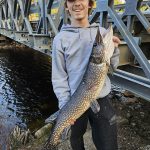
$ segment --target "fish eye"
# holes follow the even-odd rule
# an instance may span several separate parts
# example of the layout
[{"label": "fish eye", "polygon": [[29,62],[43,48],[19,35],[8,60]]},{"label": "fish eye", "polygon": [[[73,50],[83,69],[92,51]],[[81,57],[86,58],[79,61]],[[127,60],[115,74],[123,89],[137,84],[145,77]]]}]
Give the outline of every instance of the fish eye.
[{"label": "fish eye", "polygon": [[97,43],[95,41],[93,45],[95,48],[97,45]]}]

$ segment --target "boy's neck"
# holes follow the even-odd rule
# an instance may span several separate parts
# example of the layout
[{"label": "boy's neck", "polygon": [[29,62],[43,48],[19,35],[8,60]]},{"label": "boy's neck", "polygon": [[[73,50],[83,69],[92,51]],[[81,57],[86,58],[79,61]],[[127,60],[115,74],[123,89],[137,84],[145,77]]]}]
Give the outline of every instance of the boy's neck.
[{"label": "boy's neck", "polygon": [[87,20],[71,20],[71,25],[75,27],[89,27],[90,25],[89,21]]}]

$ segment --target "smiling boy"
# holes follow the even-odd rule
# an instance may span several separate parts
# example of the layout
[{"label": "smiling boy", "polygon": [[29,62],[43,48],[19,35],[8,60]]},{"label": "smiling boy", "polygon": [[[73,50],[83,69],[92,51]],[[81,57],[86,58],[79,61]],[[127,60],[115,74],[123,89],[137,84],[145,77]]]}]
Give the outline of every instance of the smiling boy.
[{"label": "smiling boy", "polygon": [[[90,24],[88,18],[93,5],[93,0],[65,0],[65,8],[70,16],[71,24],[63,25],[60,32],[56,36],[53,41],[52,54],[52,82],[54,91],[58,99],[60,109],[67,103],[77,88],[81,81],[86,69],[90,56],[97,31],[99,27],[101,35],[105,34],[105,29],[101,27],[97,23]],[[86,131],[88,120],[89,120],[92,129],[92,133],[93,141],[97,149],[98,150],[117,150],[117,131],[115,117],[115,113],[110,102],[109,94],[111,90],[111,84],[110,80],[107,75],[105,83],[102,90],[97,99],[97,101],[101,108],[99,112],[95,114],[90,107],[78,120],[72,120],[71,135],[70,142],[73,150],[84,150],[83,136]],[[120,40],[116,37],[113,37],[113,41],[115,45],[114,53],[110,60],[111,66],[114,70],[117,68],[119,61],[119,52],[118,45],[120,44]]]}]

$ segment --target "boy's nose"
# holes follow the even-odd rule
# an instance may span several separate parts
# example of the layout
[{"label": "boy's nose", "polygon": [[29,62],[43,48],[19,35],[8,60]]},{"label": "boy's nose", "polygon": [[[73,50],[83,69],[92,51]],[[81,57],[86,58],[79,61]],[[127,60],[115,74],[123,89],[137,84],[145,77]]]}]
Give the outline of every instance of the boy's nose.
[{"label": "boy's nose", "polygon": [[76,5],[80,5],[81,4],[80,0],[75,0],[74,3]]}]

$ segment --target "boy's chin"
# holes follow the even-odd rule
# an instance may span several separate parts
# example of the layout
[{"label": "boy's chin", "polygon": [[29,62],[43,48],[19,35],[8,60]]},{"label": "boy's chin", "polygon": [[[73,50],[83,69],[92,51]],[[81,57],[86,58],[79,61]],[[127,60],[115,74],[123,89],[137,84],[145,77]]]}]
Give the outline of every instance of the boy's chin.
[{"label": "boy's chin", "polygon": [[80,21],[85,19],[86,18],[82,16],[79,16],[74,18],[75,20],[79,20]]}]

